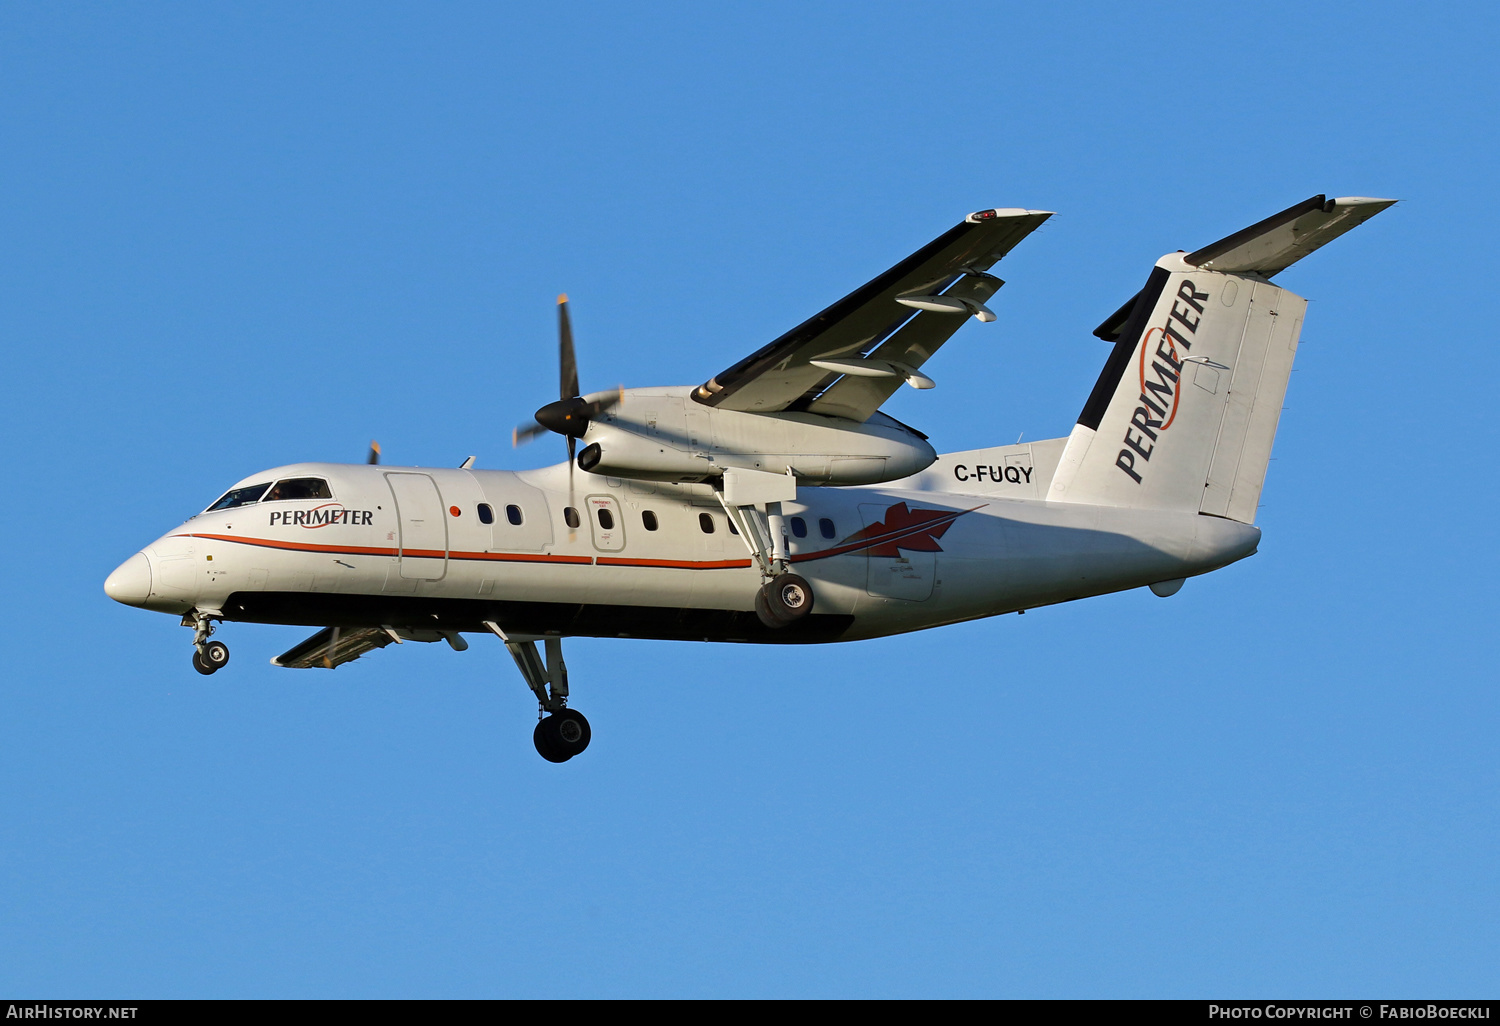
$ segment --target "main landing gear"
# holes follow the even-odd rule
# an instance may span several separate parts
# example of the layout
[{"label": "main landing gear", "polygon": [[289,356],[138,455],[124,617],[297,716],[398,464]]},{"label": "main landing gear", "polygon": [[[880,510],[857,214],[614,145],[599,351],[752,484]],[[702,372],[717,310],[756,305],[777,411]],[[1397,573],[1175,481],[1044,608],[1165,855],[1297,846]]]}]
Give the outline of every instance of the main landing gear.
[{"label": "main landing gear", "polygon": [[230,655],[228,647],[221,642],[208,640],[215,630],[210,613],[195,609],[183,618],[182,625],[194,627],[194,649],[191,661],[195,670],[201,674],[210,675],[227,665]]},{"label": "main landing gear", "polygon": [[546,637],[542,639],[545,651],[545,663],[537,650],[535,638],[507,634],[494,621],[486,621],[484,626],[504,642],[539,704],[539,721],[533,733],[534,744],[539,754],[549,762],[562,763],[583,752],[591,741],[591,731],[588,721],[580,712],[567,708],[568,690],[567,671],[562,655],[560,637]]},{"label": "main landing gear", "polygon": [[762,578],[762,584],[755,597],[754,608],[761,623],[768,628],[777,629],[787,627],[811,613],[815,601],[811,585],[803,577],[789,572],[790,563],[781,502],[795,498],[795,480],[792,476],[728,469],[716,494],[737,533],[743,539]]},{"label": "main landing gear", "polygon": [[813,607],[813,592],[808,582],[797,574],[784,573],[763,583],[756,596],[755,609],[758,617],[765,626],[772,628],[781,628],[789,625],[809,614]]}]

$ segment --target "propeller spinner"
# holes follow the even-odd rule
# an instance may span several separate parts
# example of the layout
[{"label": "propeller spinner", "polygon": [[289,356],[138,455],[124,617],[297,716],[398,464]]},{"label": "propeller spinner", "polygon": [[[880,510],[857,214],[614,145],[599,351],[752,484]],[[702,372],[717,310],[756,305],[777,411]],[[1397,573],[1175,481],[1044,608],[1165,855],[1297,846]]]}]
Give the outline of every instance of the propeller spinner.
[{"label": "propeller spinner", "polygon": [[513,433],[513,445],[520,446],[548,430],[566,437],[570,464],[574,459],[577,439],[585,434],[592,420],[617,405],[621,398],[621,389],[616,389],[595,400],[585,401],[579,394],[579,380],[566,294],[560,294],[557,301],[559,318],[560,399],[536,410],[534,423],[518,426]]}]

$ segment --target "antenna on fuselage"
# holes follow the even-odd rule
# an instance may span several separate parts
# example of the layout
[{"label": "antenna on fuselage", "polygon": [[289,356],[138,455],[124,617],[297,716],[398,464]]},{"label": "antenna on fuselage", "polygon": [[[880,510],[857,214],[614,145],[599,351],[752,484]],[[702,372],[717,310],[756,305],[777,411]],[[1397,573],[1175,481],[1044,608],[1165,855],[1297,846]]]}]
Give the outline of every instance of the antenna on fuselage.
[{"label": "antenna on fuselage", "polygon": [[380,461],[381,450],[378,442],[372,439],[367,457],[367,464],[372,465],[378,465]]}]

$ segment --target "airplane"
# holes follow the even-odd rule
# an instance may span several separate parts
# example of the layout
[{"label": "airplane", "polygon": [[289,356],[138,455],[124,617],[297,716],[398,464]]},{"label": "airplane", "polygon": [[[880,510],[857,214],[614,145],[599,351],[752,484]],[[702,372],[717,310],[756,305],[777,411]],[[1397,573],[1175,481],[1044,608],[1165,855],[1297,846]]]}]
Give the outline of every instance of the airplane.
[{"label": "airplane", "polygon": [[621,389],[581,395],[566,296],[559,297],[560,398],[540,408],[513,442],[555,432],[566,439],[568,462],[533,471],[416,467],[383,466],[373,444],[366,464],[296,463],[246,475],[206,508],[129,558],[104,581],[106,595],[124,604],[174,615],[194,631],[192,666],[205,675],[230,661],[215,625],[235,621],[320,627],[317,633],[270,661],[278,667],[329,670],[390,644],[443,642],[464,652],[467,634],[497,636],[539,703],[533,744],[546,761],[564,763],[589,747],[591,726],[571,705],[562,639],[579,636],[786,644],[848,642],[909,632],[1135,588],[1171,597],[1186,581],[1255,554],[1262,532],[1253,524],[1307,303],[1270,280],[1293,263],[1397,201],[1318,195],[1200,249],[1161,256],[1140,289],[1093,332],[1113,348],[1067,437],[938,454],[925,435],[878,409],[899,387],[934,388],[924,366],[967,320],[994,321],[989,304],[1004,282],[989,270],[1052,213],[1018,208],[981,210],[836,303],[699,385]]}]

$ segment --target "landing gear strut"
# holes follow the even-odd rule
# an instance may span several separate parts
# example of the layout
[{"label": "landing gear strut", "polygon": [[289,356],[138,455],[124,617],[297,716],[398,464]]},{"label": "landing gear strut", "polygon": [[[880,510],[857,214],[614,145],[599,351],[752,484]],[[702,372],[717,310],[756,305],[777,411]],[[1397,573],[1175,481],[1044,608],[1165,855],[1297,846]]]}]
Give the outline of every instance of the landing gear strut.
[{"label": "landing gear strut", "polygon": [[754,610],[764,626],[775,629],[786,627],[808,615],[814,604],[812,587],[803,577],[789,572],[789,557],[781,502],[795,498],[795,477],[728,469],[716,494],[736,531],[744,541],[762,578],[762,584],[755,597]]},{"label": "landing gear strut", "polygon": [[194,668],[201,674],[210,675],[227,665],[230,655],[228,647],[221,642],[208,640],[215,630],[210,613],[195,609],[183,617],[183,626],[190,626],[194,628],[194,650],[191,661]]},{"label": "landing gear strut", "polygon": [[545,663],[537,650],[534,638],[506,634],[493,620],[483,625],[503,641],[539,703],[539,720],[532,737],[538,753],[549,762],[558,763],[566,762],[586,749],[591,739],[591,730],[586,718],[575,710],[567,708],[568,690],[567,671],[562,655],[560,637],[544,637]]}]

